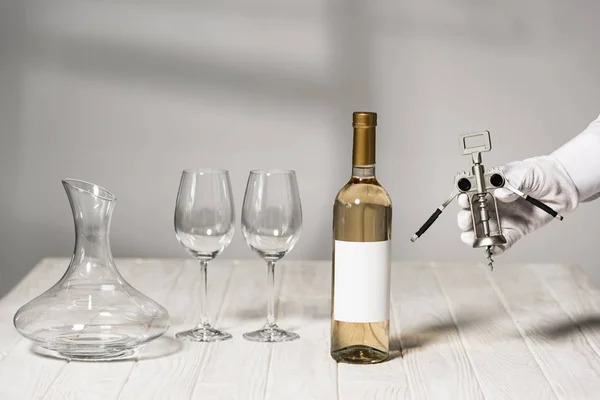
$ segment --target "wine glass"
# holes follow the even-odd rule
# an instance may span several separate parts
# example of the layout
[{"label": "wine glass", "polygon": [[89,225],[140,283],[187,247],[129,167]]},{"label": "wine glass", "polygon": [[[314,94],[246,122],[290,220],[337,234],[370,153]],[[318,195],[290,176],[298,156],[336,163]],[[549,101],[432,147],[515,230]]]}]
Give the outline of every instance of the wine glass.
[{"label": "wine glass", "polygon": [[186,250],[199,261],[201,268],[201,320],[197,327],[189,330],[177,333],[176,338],[186,340],[202,342],[211,342],[231,339],[231,334],[214,329],[210,324],[207,317],[207,270],[208,262],[213,259],[225,249],[230,243],[234,234],[234,207],[228,170],[208,169],[198,169],[196,170],[184,170],[182,174],[176,203],[174,223],[177,240],[186,248]]},{"label": "wine glass", "polygon": [[280,329],[275,322],[274,309],[274,277],[275,263],[287,254],[294,246],[298,240],[300,234],[302,222],[302,214],[301,205],[295,172],[290,170],[252,170],[249,175],[246,188],[242,212],[242,231],[245,239],[250,248],[266,261],[268,269],[268,302],[267,319],[264,327],[256,331],[246,333],[242,336],[248,340],[258,342],[278,342],[294,340],[299,338],[298,334]]}]

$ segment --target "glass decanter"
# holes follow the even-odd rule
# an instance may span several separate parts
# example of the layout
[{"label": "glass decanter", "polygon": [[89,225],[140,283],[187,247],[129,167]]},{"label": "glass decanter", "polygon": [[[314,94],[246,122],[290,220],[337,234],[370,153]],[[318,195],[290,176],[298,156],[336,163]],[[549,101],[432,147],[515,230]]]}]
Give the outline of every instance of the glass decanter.
[{"label": "glass decanter", "polygon": [[160,305],[138,291],[126,282],[117,270],[111,252],[109,241],[110,222],[116,199],[113,194],[94,184],[77,180],[62,180],[73,213],[76,239],[74,253],[66,272],[55,285],[19,309],[14,318],[14,324],[19,333],[58,356],[74,360],[104,360],[129,356],[140,346],[160,336],[167,331],[170,325],[168,312]]}]

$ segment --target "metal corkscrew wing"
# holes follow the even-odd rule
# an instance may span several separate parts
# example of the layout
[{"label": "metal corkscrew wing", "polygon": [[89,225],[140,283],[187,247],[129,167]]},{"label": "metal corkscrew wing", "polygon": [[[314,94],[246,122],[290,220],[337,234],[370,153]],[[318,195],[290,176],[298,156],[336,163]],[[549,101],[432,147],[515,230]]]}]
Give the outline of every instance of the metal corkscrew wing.
[{"label": "metal corkscrew wing", "polygon": [[[463,172],[456,175],[454,181],[453,190],[447,199],[429,218],[411,238],[411,242],[414,242],[427,231],[447,206],[460,194],[466,194],[469,202],[475,236],[473,247],[485,247],[489,266],[493,271],[492,247],[505,244],[506,240],[503,234],[496,198],[493,193],[496,189],[505,188],[554,217],[562,221],[563,217],[547,205],[536,199],[523,193],[509,183],[504,174],[499,168],[493,168],[486,171],[482,163],[481,153],[491,151],[491,143],[489,131],[460,134],[460,147],[463,155],[471,155],[472,160],[471,167],[471,173]],[[494,207],[497,230],[492,231],[490,224],[491,215],[489,207]],[[470,147],[469,143],[474,141],[478,142]]]}]

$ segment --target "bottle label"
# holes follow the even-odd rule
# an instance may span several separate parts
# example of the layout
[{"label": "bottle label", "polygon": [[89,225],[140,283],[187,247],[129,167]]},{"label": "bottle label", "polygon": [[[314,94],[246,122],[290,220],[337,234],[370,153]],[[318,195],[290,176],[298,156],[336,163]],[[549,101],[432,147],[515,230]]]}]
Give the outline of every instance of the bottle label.
[{"label": "bottle label", "polygon": [[338,321],[349,322],[381,322],[389,319],[390,299],[391,253],[391,241],[365,242],[350,242],[336,240],[334,244],[335,248],[333,319]]}]

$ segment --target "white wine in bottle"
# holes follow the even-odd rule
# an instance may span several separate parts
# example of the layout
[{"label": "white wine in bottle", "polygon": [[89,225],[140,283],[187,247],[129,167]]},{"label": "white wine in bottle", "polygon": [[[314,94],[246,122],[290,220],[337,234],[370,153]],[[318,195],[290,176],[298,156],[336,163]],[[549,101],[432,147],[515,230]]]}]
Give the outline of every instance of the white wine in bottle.
[{"label": "white wine in bottle", "polygon": [[353,117],[354,136],[353,140],[352,175],[349,181],[338,193],[334,203],[333,218],[333,252],[331,338],[331,356],[338,362],[361,364],[369,364],[385,361],[389,355],[389,334],[392,203],[387,191],[380,185],[375,176],[375,131],[377,123],[377,114],[369,112],[354,112]]}]

